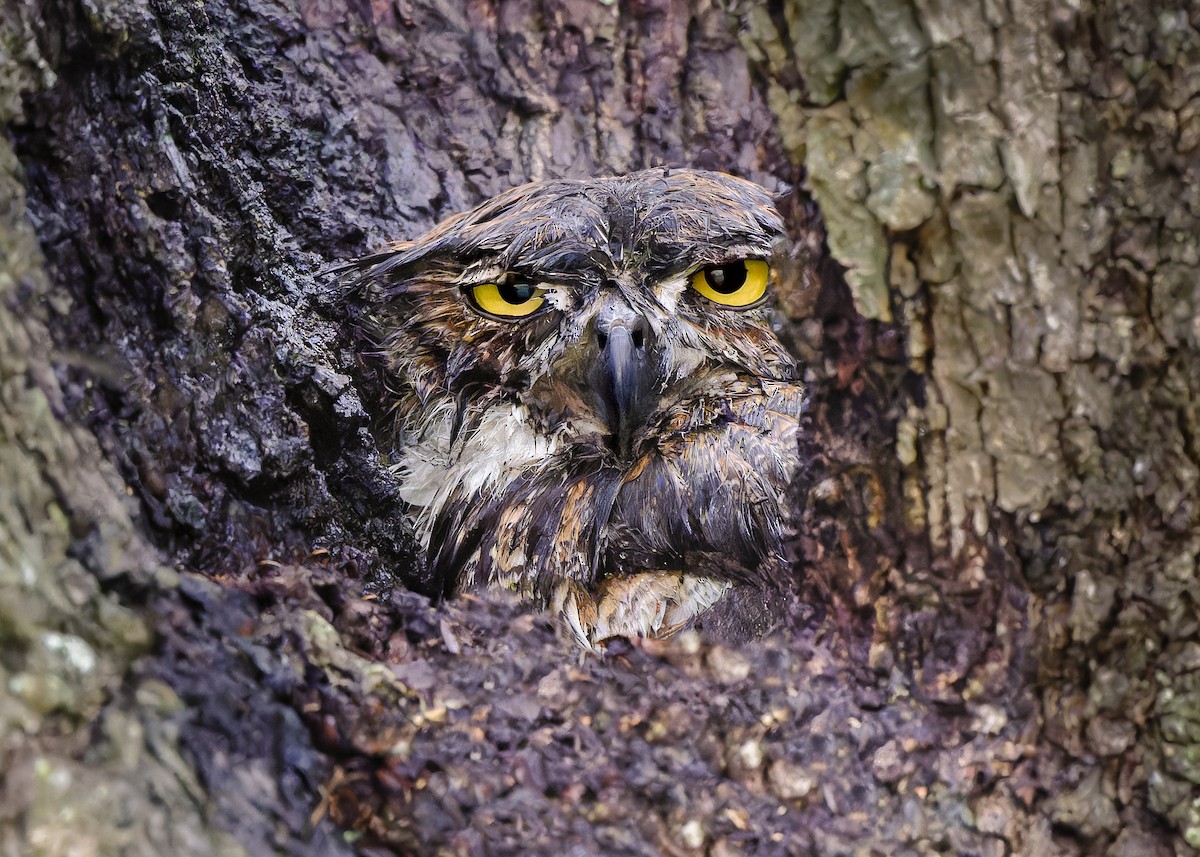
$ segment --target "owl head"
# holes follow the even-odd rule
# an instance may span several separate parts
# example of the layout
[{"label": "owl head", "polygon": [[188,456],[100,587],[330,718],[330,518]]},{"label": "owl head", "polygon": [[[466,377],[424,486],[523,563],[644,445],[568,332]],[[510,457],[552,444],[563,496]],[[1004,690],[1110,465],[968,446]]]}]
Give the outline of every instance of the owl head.
[{"label": "owl head", "polygon": [[780,496],[794,464],[795,419],[804,401],[793,360],[771,328],[772,286],[784,226],[768,192],[753,183],[714,172],[655,169],[615,178],[537,182],[510,190],[416,238],[356,263],[370,292],[378,344],[395,380],[398,471],[434,564],[448,588],[483,580],[508,584],[548,602],[566,581],[582,593],[594,593],[614,579],[642,574],[720,579],[719,568],[746,569],[780,553]]}]

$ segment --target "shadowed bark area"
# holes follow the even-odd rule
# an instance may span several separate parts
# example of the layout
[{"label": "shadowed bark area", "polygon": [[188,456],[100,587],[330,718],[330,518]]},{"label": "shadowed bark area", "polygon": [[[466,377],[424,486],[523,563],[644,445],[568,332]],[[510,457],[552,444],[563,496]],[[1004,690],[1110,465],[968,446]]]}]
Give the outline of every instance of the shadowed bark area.
[{"label": "shadowed bark area", "polygon": [[[1200,15],[1162,3],[968,5],[861,0],[738,4],[546,2],[60,2],[0,10],[0,119],[4,124],[0,233],[0,565],[0,843],[11,853],[91,853],[818,854],[1189,854],[1200,845],[1200,584],[1197,577],[1197,270],[1200,266]],[[794,494],[803,522],[795,543],[798,607],[777,636],[737,651],[692,636],[583,658],[554,623],[496,595],[433,606],[375,430],[387,416],[388,398],[323,271],[528,179],[617,173],[661,163],[727,170],[776,190],[796,246],[780,297],[814,397],[804,449],[813,462]]]}]

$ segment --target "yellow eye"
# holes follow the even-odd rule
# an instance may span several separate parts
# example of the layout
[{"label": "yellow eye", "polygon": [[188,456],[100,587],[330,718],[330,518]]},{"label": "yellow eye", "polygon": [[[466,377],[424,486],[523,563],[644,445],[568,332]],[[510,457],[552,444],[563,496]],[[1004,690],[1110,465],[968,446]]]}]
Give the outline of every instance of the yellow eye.
[{"label": "yellow eye", "polygon": [[766,292],[769,269],[768,264],[761,260],[748,259],[707,266],[696,271],[690,278],[690,286],[702,296],[722,306],[737,308],[749,307],[762,299]]},{"label": "yellow eye", "polygon": [[477,309],[486,315],[502,319],[514,319],[530,315],[542,306],[545,301],[544,290],[528,283],[489,283],[472,287],[470,291],[471,300]]}]

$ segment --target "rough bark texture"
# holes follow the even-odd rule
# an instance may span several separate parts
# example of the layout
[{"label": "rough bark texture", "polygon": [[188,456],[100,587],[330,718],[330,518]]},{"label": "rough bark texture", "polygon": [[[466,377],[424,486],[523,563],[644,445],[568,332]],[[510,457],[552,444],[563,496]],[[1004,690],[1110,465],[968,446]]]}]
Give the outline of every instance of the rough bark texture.
[{"label": "rough bark texture", "polygon": [[[860,0],[730,4],[548,0],[539,3],[12,0],[0,8],[0,333],[0,845],[5,854],[461,853],[466,854],[1190,854],[1200,847],[1200,431],[1195,378],[1200,377],[1200,10],[1126,0],[973,4]],[[692,638],[583,658],[552,622],[496,596],[432,607],[373,428],[385,397],[321,271],[527,179],[617,172],[660,163],[727,169],[779,191],[797,246],[783,297],[792,341],[815,390],[795,571],[800,608],[780,634],[740,651]]]}]

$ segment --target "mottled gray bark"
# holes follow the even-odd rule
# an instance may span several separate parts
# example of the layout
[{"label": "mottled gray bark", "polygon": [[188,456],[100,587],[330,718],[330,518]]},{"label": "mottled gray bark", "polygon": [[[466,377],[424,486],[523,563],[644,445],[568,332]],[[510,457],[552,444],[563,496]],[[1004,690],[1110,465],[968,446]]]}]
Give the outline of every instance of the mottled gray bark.
[{"label": "mottled gray bark", "polygon": [[[573,0],[379,3],[61,1],[0,8],[0,121],[8,128],[0,163],[0,440],[0,845],[6,853],[226,853],[1191,854],[1200,844],[1200,663],[1196,321],[1200,264],[1200,13],[1124,2],[973,4],[863,0],[729,4]],[[761,645],[735,651],[692,638],[583,659],[552,623],[503,600],[468,598],[438,609],[410,590],[427,588],[373,431],[387,396],[320,271],[527,179],[615,172],[661,163],[728,169],[778,190],[796,242],[782,300],[814,394],[796,568],[798,607],[783,631]]]},{"label": "mottled gray bark", "polygon": [[[1038,767],[1044,800],[1002,778],[971,801],[977,820],[1004,807],[1005,834],[1018,853],[1032,853],[1040,830],[1055,834],[1054,852],[1137,853],[1160,823],[1194,847],[1200,846],[1200,684],[1197,470],[1197,327],[1200,274],[1200,32],[1200,10],[1172,4],[800,3],[786,10],[797,53],[771,58],[776,80],[796,65],[808,89],[805,97],[779,84],[771,94],[792,156],[803,162],[828,229],[830,250],[849,268],[848,282],[863,315],[901,324],[911,367],[925,379],[922,397],[908,402],[895,434],[909,529],[928,540],[929,556],[902,557],[875,608],[880,630],[896,627],[926,597],[936,610],[995,591],[1014,570],[1028,603],[985,633],[1030,656],[1025,680],[1037,717],[1004,704],[1002,720],[1024,724],[1014,746]],[[1004,660],[991,655],[965,673],[956,690],[969,708],[994,706],[1005,693],[988,678]],[[777,23],[757,14],[759,30],[774,35]]]},{"label": "mottled gray bark", "polygon": [[[62,356],[51,343],[46,321],[54,308],[64,309],[72,298],[50,283],[25,202],[23,169],[6,137],[0,144],[0,326],[0,854],[243,854],[235,839],[206,820],[208,799],[175,741],[182,705],[171,687],[141,675],[132,665],[152,648],[153,624],[128,595],[150,588],[169,589],[175,580],[138,528],[136,507],[91,434],[69,411],[68,392],[53,366]],[[20,120],[19,89],[36,90],[54,79],[39,61],[27,21],[7,8],[2,12],[5,89],[0,107],[0,124]]]}]

